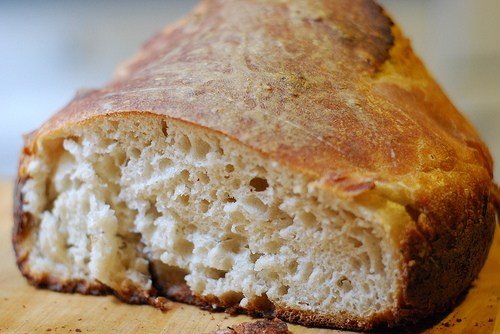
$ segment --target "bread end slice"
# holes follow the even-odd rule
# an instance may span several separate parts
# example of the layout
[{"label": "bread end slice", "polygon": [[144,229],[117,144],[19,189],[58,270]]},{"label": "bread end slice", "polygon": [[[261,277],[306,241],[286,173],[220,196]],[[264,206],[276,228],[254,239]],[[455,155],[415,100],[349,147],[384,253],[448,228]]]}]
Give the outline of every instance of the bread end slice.
[{"label": "bread end slice", "polygon": [[272,317],[306,325],[368,330],[380,326],[398,326],[449,308],[475,278],[486,258],[494,229],[494,209],[487,198],[482,198],[484,211],[478,218],[465,219],[458,228],[451,230],[430,222],[437,218],[390,199],[370,180],[352,182],[338,175],[338,183],[344,183],[343,192],[332,190],[331,183],[272,160],[265,155],[221,134],[190,123],[148,113],[132,112],[93,118],[38,138],[33,147],[24,151],[16,192],[15,224],[13,239],[19,267],[31,284],[60,291],[93,294],[113,294],[130,303],[148,303],[158,307],[165,307],[165,297],[210,309]]}]

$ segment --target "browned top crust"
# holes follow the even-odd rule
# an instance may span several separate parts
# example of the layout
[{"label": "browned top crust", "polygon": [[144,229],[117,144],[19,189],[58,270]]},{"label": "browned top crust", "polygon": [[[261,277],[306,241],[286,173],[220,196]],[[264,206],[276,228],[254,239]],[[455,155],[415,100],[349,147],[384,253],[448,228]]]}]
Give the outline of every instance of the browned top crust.
[{"label": "browned top crust", "polygon": [[69,124],[112,113],[134,111],[155,113],[197,124],[224,134],[294,169],[310,174],[341,190],[358,192],[373,188],[374,182],[397,183],[407,189],[426,188],[440,176],[454,174],[450,183],[475,181],[490,184],[492,175],[492,161],[487,149],[471,126],[456,110],[413,53],[408,42],[380,7],[371,1],[359,0],[313,1],[205,0],[189,17],[157,34],[128,65],[122,67],[114,81],[104,88],[77,98],[27,139],[27,147],[35,150],[34,139],[53,135]]}]

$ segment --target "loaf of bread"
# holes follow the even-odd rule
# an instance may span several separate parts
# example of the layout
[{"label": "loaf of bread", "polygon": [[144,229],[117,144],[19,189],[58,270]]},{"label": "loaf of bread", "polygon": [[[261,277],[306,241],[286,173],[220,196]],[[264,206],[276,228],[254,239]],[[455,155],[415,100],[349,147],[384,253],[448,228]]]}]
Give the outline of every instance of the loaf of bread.
[{"label": "loaf of bread", "polygon": [[204,0],[188,17],[158,33],[134,58],[118,68],[116,77],[102,89],[82,93],[35,131],[25,137],[16,189],[13,242],[20,270],[32,285],[59,291],[92,294],[113,294],[127,303],[146,303],[162,308],[168,299],[193,304],[207,309],[279,318],[292,323],[360,330],[402,326],[450,309],[476,278],[488,254],[496,222],[498,193],[493,182],[491,155],[469,122],[459,113],[414,54],[409,43],[384,10],[371,0]]}]

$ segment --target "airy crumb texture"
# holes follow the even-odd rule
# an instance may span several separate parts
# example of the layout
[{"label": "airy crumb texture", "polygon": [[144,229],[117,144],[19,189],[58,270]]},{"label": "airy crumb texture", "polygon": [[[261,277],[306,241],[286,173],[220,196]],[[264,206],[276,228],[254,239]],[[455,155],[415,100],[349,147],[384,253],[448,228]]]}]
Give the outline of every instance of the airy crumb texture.
[{"label": "airy crumb texture", "polygon": [[371,221],[363,208],[347,201],[329,198],[303,176],[297,175],[255,153],[251,153],[229,140],[174,121],[167,122],[158,117],[133,116],[125,118],[102,118],[71,130],[71,136],[47,143],[29,164],[30,178],[22,190],[25,202],[23,209],[31,215],[36,226],[25,244],[27,257],[25,265],[35,274],[47,273],[62,280],[101,283],[122,295],[124,289],[134,289],[154,294],[155,286],[171,297],[178,298],[180,286],[206,300],[216,296],[219,304],[241,310],[252,309],[262,313],[279,308],[315,312],[325,315],[332,313],[367,319],[384,313],[394,307],[399,283],[400,255],[381,221]]}]

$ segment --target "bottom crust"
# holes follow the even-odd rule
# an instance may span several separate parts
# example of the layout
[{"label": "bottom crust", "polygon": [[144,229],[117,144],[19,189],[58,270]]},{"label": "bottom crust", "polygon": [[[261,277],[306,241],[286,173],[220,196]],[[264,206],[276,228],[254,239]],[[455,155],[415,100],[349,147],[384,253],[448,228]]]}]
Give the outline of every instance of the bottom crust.
[{"label": "bottom crust", "polygon": [[[77,293],[96,296],[113,295],[122,301],[131,304],[147,304],[164,311],[168,311],[171,306],[171,300],[193,305],[210,312],[225,312],[232,315],[245,314],[254,317],[270,319],[280,319],[287,322],[311,327],[340,328],[348,330],[366,331],[415,323],[422,319],[413,317],[413,320],[406,319],[402,322],[395,323],[393,311],[388,311],[384,314],[369,318],[362,319],[345,314],[340,316],[323,314],[275,306],[265,298],[249,303],[246,308],[239,307],[235,301],[230,299],[223,299],[213,296],[202,296],[193,294],[186,284],[170,285],[168,291],[162,291],[159,285],[160,290],[155,289],[150,291],[146,291],[132,288],[119,291],[110,288],[99,282],[91,283],[80,280],[67,280],[63,281],[49,275],[32,275],[21,266],[22,273],[28,280],[30,284],[38,288],[44,288],[65,293]],[[455,303],[450,303],[446,309],[450,310]]]}]

